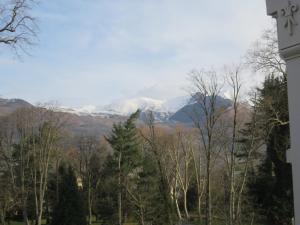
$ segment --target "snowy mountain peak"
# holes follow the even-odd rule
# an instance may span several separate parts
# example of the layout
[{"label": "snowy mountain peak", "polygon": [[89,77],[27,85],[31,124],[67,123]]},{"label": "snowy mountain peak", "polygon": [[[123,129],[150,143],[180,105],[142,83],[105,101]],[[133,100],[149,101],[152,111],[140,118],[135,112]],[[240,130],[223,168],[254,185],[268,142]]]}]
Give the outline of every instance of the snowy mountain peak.
[{"label": "snowy mountain peak", "polygon": [[64,106],[59,107],[59,111],[69,113],[75,114],[79,115],[92,114],[97,112],[97,107],[92,105],[87,105],[85,106],[73,108],[68,107]]},{"label": "snowy mountain peak", "polygon": [[139,97],[141,98],[136,98],[121,100],[116,101],[104,107],[101,111],[102,111],[110,113],[124,115],[128,115],[134,112],[139,109],[143,111],[149,111],[147,110],[157,111],[161,111],[164,101],[145,97]]},{"label": "snowy mountain peak", "polygon": [[181,108],[187,104],[190,98],[188,96],[179,97],[175,98],[165,101],[151,98],[147,97],[140,97],[125,99],[116,100],[110,104],[103,107],[99,107],[92,105],[86,105],[81,107],[69,108],[71,107],[61,106],[59,109],[59,111],[71,113],[79,115],[90,115],[109,114],[113,114],[118,115],[127,116],[139,109],[143,112],[149,111],[153,111],[161,115],[174,113]]}]

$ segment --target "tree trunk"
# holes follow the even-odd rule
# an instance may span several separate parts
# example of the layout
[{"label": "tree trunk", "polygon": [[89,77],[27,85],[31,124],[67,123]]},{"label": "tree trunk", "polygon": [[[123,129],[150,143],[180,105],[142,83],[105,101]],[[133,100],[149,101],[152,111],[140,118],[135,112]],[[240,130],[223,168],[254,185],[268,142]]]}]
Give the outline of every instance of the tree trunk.
[{"label": "tree trunk", "polygon": [[178,201],[176,196],[175,199],[175,204],[178,217],[179,220],[182,220],[181,212],[179,206]]},{"label": "tree trunk", "polygon": [[[128,219],[128,213],[129,215],[128,210],[128,205],[125,205],[125,208],[124,205],[122,210],[123,216],[123,223],[126,224]],[[123,180],[123,187],[125,184],[125,190],[129,189],[128,188],[128,186],[127,179],[125,180]],[[122,194],[123,199],[128,199],[127,193],[128,195],[127,190],[124,194],[123,192],[123,196]]]},{"label": "tree trunk", "polygon": [[242,183],[240,189],[238,193],[237,199],[236,214],[236,219],[239,224],[241,223],[242,205],[242,196],[244,189],[246,185],[246,182],[248,174],[249,163],[251,156],[252,150],[253,150],[252,148],[249,152],[246,163],[243,175]]},{"label": "tree trunk", "polygon": [[230,181],[230,190],[229,207],[229,225],[234,225],[235,217],[235,178],[234,174],[235,168],[235,164],[234,153],[232,152],[231,162]]},{"label": "tree trunk", "polygon": [[199,221],[201,225],[202,216],[201,218],[202,215],[201,214],[201,197],[198,193],[198,211]]},{"label": "tree trunk", "polygon": [[141,211],[141,216],[140,221],[141,225],[145,225],[144,215],[143,208]]},{"label": "tree trunk", "polygon": [[198,165],[197,167],[196,157],[194,152],[192,149],[192,154],[194,166],[195,174],[196,178],[197,190],[197,207],[198,215],[200,223],[201,225],[201,220],[202,216],[201,211],[201,203],[203,191],[201,180],[201,157],[199,153],[199,160]]},{"label": "tree trunk", "polygon": [[178,184],[177,180],[177,176],[175,176],[175,184],[173,188],[174,190],[172,191],[173,195],[173,197],[175,204],[177,215],[179,220],[182,220],[181,212],[179,207],[177,195],[177,182]]},{"label": "tree trunk", "polygon": [[210,186],[211,186],[210,182],[211,178],[210,173],[210,153],[209,151],[207,158],[206,175],[207,175],[206,186],[206,225],[211,225],[211,194],[211,190]]},{"label": "tree trunk", "polygon": [[182,191],[184,192],[184,207],[186,218],[189,219],[189,214],[187,206],[187,190]]},{"label": "tree trunk", "polygon": [[88,183],[88,224],[91,225],[92,223],[92,203],[91,188],[91,180],[89,176],[88,180],[89,178]]},{"label": "tree trunk", "polygon": [[56,198],[56,205],[59,201],[59,170],[60,162],[58,159],[56,162],[56,186],[55,190]]},{"label": "tree trunk", "polygon": [[231,82],[230,83],[233,89],[233,106],[234,112],[233,123],[232,138],[231,142],[230,159],[230,189],[229,208],[230,206],[229,213],[229,219],[230,219],[229,223],[230,225],[234,225],[236,221],[236,217],[235,194],[236,196],[235,190],[236,180],[235,182],[236,158],[236,144],[237,134],[238,126],[237,128],[238,122],[237,118],[238,112],[238,99],[241,86],[240,86],[238,74],[239,70],[238,67],[235,71],[234,75],[231,75],[230,78]]},{"label": "tree trunk", "polygon": [[36,225],[42,225],[42,213],[39,213],[39,214],[36,219],[35,222]]},{"label": "tree trunk", "polygon": [[139,199],[139,203],[137,204],[139,204],[139,208],[140,216],[139,215],[140,219],[140,225],[145,225],[145,221],[144,208],[141,202],[142,202],[140,194],[138,198]]},{"label": "tree trunk", "polygon": [[28,198],[24,199],[23,204],[23,220],[25,224],[26,225],[30,225],[28,218],[27,207],[27,199]]},{"label": "tree trunk", "polygon": [[122,153],[119,153],[118,166],[119,173],[118,176],[118,184],[119,188],[118,193],[118,211],[119,225],[122,225],[122,191],[121,184],[122,186],[121,181],[121,163]]},{"label": "tree trunk", "polygon": [[0,217],[1,221],[1,223],[2,225],[6,225],[6,213],[4,211],[6,210],[1,210],[0,215],[1,219]]},{"label": "tree trunk", "polygon": [[36,225],[42,225],[42,221],[43,209],[43,205],[44,201],[40,199],[44,199],[43,194],[44,193],[40,193],[38,208],[38,214],[36,215],[35,222]]},{"label": "tree trunk", "polygon": [[90,201],[89,200],[89,204],[88,208],[89,212],[88,217],[88,224],[91,225],[92,223],[92,215],[93,217],[92,212],[92,206]]}]

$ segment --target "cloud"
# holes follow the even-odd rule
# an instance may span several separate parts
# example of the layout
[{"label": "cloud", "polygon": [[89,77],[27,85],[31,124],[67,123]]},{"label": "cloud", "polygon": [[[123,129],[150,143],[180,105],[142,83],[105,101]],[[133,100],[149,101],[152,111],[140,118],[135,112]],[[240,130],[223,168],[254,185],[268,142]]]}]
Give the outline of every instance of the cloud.
[{"label": "cloud", "polygon": [[6,86],[3,90],[3,94],[24,96],[33,101],[59,100],[64,106],[69,104],[78,105],[102,105],[120,97],[145,96],[165,99],[184,94],[183,88],[186,84],[187,73],[193,69],[200,69],[204,67],[217,66],[238,61],[245,53],[252,42],[259,38],[261,31],[271,25],[270,19],[266,16],[264,2],[260,0],[243,1],[237,0],[218,1],[180,0],[154,0],[150,1],[142,0],[68,0],[62,1],[45,1],[38,6],[35,12],[39,20],[41,32],[39,45],[35,47],[34,58],[26,58],[23,63],[17,62],[13,65],[7,64],[1,71],[11,77],[0,78]]}]

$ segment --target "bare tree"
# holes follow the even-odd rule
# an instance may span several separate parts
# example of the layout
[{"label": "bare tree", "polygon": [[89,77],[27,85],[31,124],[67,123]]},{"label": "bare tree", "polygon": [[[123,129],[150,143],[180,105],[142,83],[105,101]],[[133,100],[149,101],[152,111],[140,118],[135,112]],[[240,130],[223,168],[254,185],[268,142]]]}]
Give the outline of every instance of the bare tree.
[{"label": "bare tree", "polygon": [[[248,172],[252,162],[254,161],[253,153],[261,147],[262,143],[259,137],[259,131],[257,123],[257,111],[255,103],[251,111],[248,104],[246,106],[241,100],[241,91],[242,85],[240,77],[241,69],[240,65],[228,68],[225,72],[228,80],[228,84],[231,90],[231,97],[232,105],[228,111],[229,117],[225,118],[226,124],[226,129],[224,141],[224,155],[226,168],[226,176],[228,179],[228,184],[224,186],[229,189],[224,192],[229,194],[224,198],[228,197],[227,212],[227,217],[229,225],[242,224],[242,201],[245,188],[248,177]],[[243,135],[246,131],[244,130],[247,129],[247,134],[250,140],[244,140]],[[256,96],[253,101],[256,102]]]},{"label": "bare tree", "polygon": [[287,76],[286,69],[286,64],[284,60],[280,57],[278,47],[278,43],[277,32],[275,26],[271,29],[265,30],[262,36],[258,41],[254,43],[253,47],[249,50],[246,56],[246,64],[247,64],[256,71],[261,71],[267,74],[271,74],[276,76],[279,75]]},{"label": "bare tree", "polygon": [[[257,107],[254,103],[250,120],[246,125],[248,128],[240,130],[241,136],[239,141],[243,143],[241,151],[243,155],[244,159],[242,165],[243,163],[243,167],[241,170],[241,178],[239,183],[236,189],[236,207],[235,212],[236,224],[242,225],[242,205],[244,194],[245,189],[248,178],[249,170],[253,164],[254,160],[256,160],[255,156],[261,147],[265,144],[264,140],[264,136],[259,128],[260,124],[259,125],[258,118]],[[256,95],[255,93],[253,101],[257,102]],[[246,140],[243,136],[247,136]]]},{"label": "bare tree", "polygon": [[80,164],[79,168],[83,183],[83,189],[85,190],[87,203],[88,213],[88,223],[92,225],[92,217],[93,215],[92,210],[93,202],[95,198],[96,190],[99,185],[100,181],[100,170],[101,166],[100,157],[100,152],[101,148],[100,145],[100,141],[96,137],[90,136],[85,137],[81,137],[79,140],[79,144]]},{"label": "bare tree", "polygon": [[[177,188],[177,183],[178,183],[183,195],[183,203],[186,220],[190,218],[187,205],[187,195],[190,185],[191,179],[193,174],[192,171],[193,167],[192,166],[193,158],[192,153],[193,155],[193,148],[194,148],[192,136],[188,132],[183,130],[183,128],[177,127],[173,142],[171,148],[168,148],[170,157],[175,164],[175,184],[174,189],[175,193]],[[180,210],[178,206],[178,200],[177,202],[178,194],[175,195],[176,207],[179,215],[180,214]],[[181,215],[178,216],[181,220]]]},{"label": "bare tree", "polygon": [[[282,77],[282,85],[287,87],[287,81],[286,62],[281,58],[279,54],[277,32],[275,25],[272,29],[265,30],[262,36],[254,45],[248,52],[246,56],[246,64],[253,69],[258,72],[262,72],[268,76]],[[265,106],[264,107],[271,111],[272,115],[269,119],[272,125],[275,126],[277,125],[282,126],[288,125],[289,121],[282,120],[282,118],[280,118],[280,114],[277,109],[274,108],[272,96],[268,96],[268,101],[264,102]],[[286,89],[283,86],[282,89]],[[272,126],[270,130],[272,130]]]},{"label": "bare tree", "polygon": [[3,0],[0,4],[0,44],[3,44],[12,47],[16,52],[20,49],[27,52],[25,48],[33,44],[33,40],[36,38],[36,34],[37,26],[34,18],[31,14],[33,4],[35,4],[33,0]]},{"label": "bare tree", "polygon": [[[36,225],[40,225],[42,221],[42,217],[44,208],[45,193],[47,187],[50,164],[52,156],[57,147],[57,143],[60,136],[61,120],[54,111],[41,108],[33,108],[24,108],[16,111],[16,112],[9,116],[11,128],[13,131],[6,148],[13,154],[11,165],[12,181],[16,190],[20,195],[20,207],[23,212],[24,223],[29,225],[29,220],[27,211],[28,207],[28,198],[30,194],[32,194],[35,207],[35,221]],[[9,151],[3,152],[3,150],[1,155],[6,157],[9,161]]]},{"label": "bare tree", "polygon": [[18,181],[18,188],[20,189],[21,207],[23,215],[23,220],[26,225],[30,225],[28,217],[27,206],[29,193],[31,189],[30,180],[31,180],[29,175],[30,173],[30,152],[27,146],[27,140],[30,138],[32,130],[31,126],[32,126],[34,120],[32,110],[35,110],[32,108],[23,108],[16,111],[12,116],[14,124],[16,131],[16,138],[17,142],[15,144],[16,152],[15,156],[16,162],[16,168]]},{"label": "bare tree", "polygon": [[170,225],[174,225],[173,211],[172,196],[171,186],[172,186],[174,176],[172,164],[170,167],[170,160],[164,152],[164,150],[170,147],[168,143],[168,138],[163,139],[159,134],[159,129],[155,125],[154,117],[151,111],[147,116],[146,124],[148,129],[140,132],[145,141],[149,147],[149,150],[153,155],[157,165],[160,183],[161,188],[160,189],[162,197],[164,201],[164,206],[167,218],[167,223]]},{"label": "bare tree", "polygon": [[236,212],[235,214],[236,207],[235,202],[236,204],[236,169],[237,159],[236,159],[238,147],[238,143],[237,141],[238,137],[238,133],[242,123],[238,120],[238,116],[240,109],[240,99],[241,84],[239,75],[241,67],[237,66],[231,69],[228,69],[228,73],[227,77],[229,86],[232,92],[232,96],[231,100],[232,102],[232,106],[231,110],[233,115],[231,120],[230,118],[229,130],[228,131],[229,136],[228,153],[225,151],[225,157],[227,165],[228,170],[229,186],[229,200],[228,198],[229,208],[228,213],[229,225],[235,224],[236,218]]},{"label": "bare tree", "polygon": [[49,169],[51,161],[55,152],[58,147],[58,142],[61,137],[61,130],[62,122],[55,112],[50,110],[38,109],[34,116],[35,118],[39,120],[36,128],[34,127],[32,128],[37,130],[35,132],[33,129],[33,133],[31,137],[31,142],[29,146],[32,152],[31,156],[32,164],[31,171],[31,175],[33,180],[33,184],[35,203],[36,217],[35,221],[36,225],[41,225],[44,208],[45,194],[48,182]]},{"label": "bare tree", "polygon": [[198,152],[196,149],[192,148],[192,160],[194,168],[194,174],[196,182],[197,188],[197,206],[198,210],[197,210],[200,223],[202,219],[202,212],[201,214],[202,204],[202,200],[205,189],[205,177],[203,174],[203,170],[202,168],[204,163],[203,160],[203,155],[201,151],[201,147],[199,143],[198,144]]},{"label": "bare tree", "polygon": [[15,131],[12,125],[10,116],[6,118],[2,118],[0,124],[0,183],[0,212],[1,224],[6,225],[6,216],[9,211],[18,204],[19,199],[18,197],[19,193],[17,188],[16,179],[15,163],[13,147],[15,135]]},{"label": "bare tree", "polygon": [[197,104],[197,108],[195,108],[193,117],[194,125],[198,129],[200,136],[201,143],[203,147],[205,153],[206,165],[205,172],[206,176],[205,195],[206,225],[212,225],[212,215],[211,192],[211,172],[212,166],[214,161],[213,156],[217,149],[218,136],[220,136],[218,123],[222,115],[226,109],[218,105],[218,99],[222,86],[218,83],[216,71],[207,71],[203,70],[201,71],[193,71],[190,76],[190,80],[192,85],[191,95],[193,99]]}]

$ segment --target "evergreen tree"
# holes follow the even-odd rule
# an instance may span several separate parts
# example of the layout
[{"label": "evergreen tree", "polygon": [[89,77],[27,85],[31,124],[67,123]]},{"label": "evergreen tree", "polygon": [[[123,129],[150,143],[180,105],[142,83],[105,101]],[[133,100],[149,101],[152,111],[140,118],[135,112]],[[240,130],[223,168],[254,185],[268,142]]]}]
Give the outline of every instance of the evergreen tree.
[{"label": "evergreen tree", "polygon": [[254,70],[262,72],[267,76],[263,84],[263,88],[258,91],[258,100],[255,104],[258,110],[260,129],[264,135],[262,135],[266,148],[262,161],[260,164],[258,171],[253,171],[253,176],[249,185],[250,191],[256,205],[256,208],[260,208],[260,214],[265,217],[267,221],[263,224],[278,225],[288,225],[292,224],[293,210],[292,172],[290,164],[286,160],[286,152],[290,144],[287,87],[287,82],[286,63],[279,57],[278,42],[276,28],[264,32],[262,37],[248,53],[248,63]]},{"label": "evergreen tree", "polygon": [[98,186],[97,191],[97,195],[95,205],[95,209],[97,216],[104,224],[108,224],[110,225],[118,223],[118,215],[117,211],[118,207],[118,196],[115,194],[118,193],[118,180],[116,176],[118,172],[117,170],[117,166],[115,161],[111,155],[109,155],[106,160],[103,169],[101,173],[101,185]]},{"label": "evergreen tree", "polygon": [[59,194],[59,199],[57,204],[54,209],[52,221],[52,225],[86,225],[86,217],[85,215],[80,192],[78,188],[77,179],[75,174],[73,170],[70,166],[67,168],[61,166],[59,170],[60,175]]},{"label": "evergreen tree", "polygon": [[[155,161],[152,155],[146,152],[144,155],[143,160],[142,169],[139,174],[136,187],[136,194],[140,200],[142,206],[144,213],[143,211],[144,220],[152,224],[161,225],[165,225],[168,220],[168,215],[166,211],[165,212],[164,199],[161,193],[161,185],[160,181],[159,174]],[[140,210],[142,209],[137,209]]]},{"label": "evergreen tree", "polygon": [[263,130],[266,146],[265,156],[258,170],[252,180],[249,186],[255,201],[261,208],[261,214],[265,216],[267,224],[272,225],[291,225],[293,216],[293,201],[292,178],[292,173],[290,164],[286,161],[286,152],[290,146],[289,135],[287,85],[286,76],[270,76],[266,78],[263,88],[260,91],[260,100],[256,103],[259,109],[261,129]]},{"label": "evergreen tree", "polygon": [[111,163],[117,167],[118,185],[118,224],[121,225],[124,221],[125,223],[128,216],[129,207],[128,202],[122,200],[126,200],[128,184],[128,176],[133,175],[137,173],[136,169],[141,165],[140,140],[136,126],[135,122],[139,118],[140,112],[138,109],[136,112],[131,115],[125,123],[114,124],[111,136],[106,138],[114,150],[112,158],[113,162]]}]

